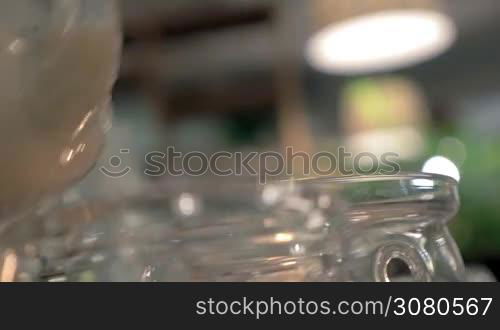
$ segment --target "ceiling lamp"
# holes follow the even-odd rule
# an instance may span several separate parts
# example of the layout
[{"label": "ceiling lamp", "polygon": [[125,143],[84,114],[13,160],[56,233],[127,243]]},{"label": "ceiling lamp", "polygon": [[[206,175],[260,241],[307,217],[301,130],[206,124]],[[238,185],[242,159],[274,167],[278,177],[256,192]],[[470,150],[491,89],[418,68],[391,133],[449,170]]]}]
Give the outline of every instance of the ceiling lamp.
[{"label": "ceiling lamp", "polygon": [[443,53],[452,45],[456,38],[456,28],[453,21],[444,13],[439,1],[419,0],[356,0],[312,0],[314,32],[308,42],[306,48],[306,58],[313,67],[320,71],[334,74],[353,75],[389,71],[411,66],[433,58]]}]

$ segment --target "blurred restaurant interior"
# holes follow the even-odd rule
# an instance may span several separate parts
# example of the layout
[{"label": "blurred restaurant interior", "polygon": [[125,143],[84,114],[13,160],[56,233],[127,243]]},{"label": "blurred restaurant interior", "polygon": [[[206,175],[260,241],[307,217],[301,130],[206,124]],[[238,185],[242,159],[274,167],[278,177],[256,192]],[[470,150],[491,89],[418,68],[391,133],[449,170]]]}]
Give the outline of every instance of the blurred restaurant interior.
[{"label": "blurred restaurant interior", "polygon": [[[114,90],[114,120],[99,164],[107,164],[110,158],[127,149],[122,161],[133,168],[144,165],[144,153],[173,146],[180,151],[199,151],[207,153],[218,151],[282,150],[286,145],[305,152],[336,150],[340,145],[355,152],[398,153],[402,171],[430,171],[451,176],[459,182],[461,209],[451,228],[467,263],[484,264],[500,277],[500,214],[495,211],[500,193],[500,11],[499,0],[308,0],[121,0],[124,44],[120,75]],[[118,180],[103,177],[97,168],[66,195],[68,199],[96,193],[113,194],[140,192],[146,184],[168,184],[169,178],[146,177],[141,170]],[[407,8],[433,14],[387,19],[383,12]],[[353,20],[377,12],[373,24]],[[413,36],[398,34],[398,23],[405,22],[405,31]],[[381,33],[392,38],[380,39]]]}]

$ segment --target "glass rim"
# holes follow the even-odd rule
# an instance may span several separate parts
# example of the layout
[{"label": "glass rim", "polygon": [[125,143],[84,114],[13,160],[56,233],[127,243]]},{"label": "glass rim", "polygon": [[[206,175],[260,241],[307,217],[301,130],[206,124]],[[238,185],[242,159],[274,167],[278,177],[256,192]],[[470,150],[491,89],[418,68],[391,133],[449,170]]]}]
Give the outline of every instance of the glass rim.
[{"label": "glass rim", "polygon": [[430,180],[434,182],[441,182],[456,186],[458,186],[458,182],[453,178],[449,176],[439,174],[418,172],[401,172],[397,174],[385,174],[363,175],[339,176],[330,176],[306,178],[290,179],[286,179],[269,182],[270,184],[275,183],[279,183],[296,182],[297,184],[330,183],[352,183],[375,182],[386,182],[406,180],[416,180],[421,179]]}]

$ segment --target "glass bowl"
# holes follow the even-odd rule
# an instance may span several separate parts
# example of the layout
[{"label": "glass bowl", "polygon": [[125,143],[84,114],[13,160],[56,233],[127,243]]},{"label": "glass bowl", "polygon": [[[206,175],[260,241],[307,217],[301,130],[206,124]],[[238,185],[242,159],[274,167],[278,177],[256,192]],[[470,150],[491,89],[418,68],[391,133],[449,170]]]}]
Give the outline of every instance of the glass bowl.
[{"label": "glass bowl", "polygon": [[142,196],[111,200],[97,199],[66,205],[3,224],[0,231],[0,280],[5,281],[301,281],[459,281],[465,278],[462,259],[446,225],[458,210],[457,183],[451,178],[419,174],[406,175],[311,179],[274,182],[264,185],[249,183],[218,181],[163,185]]}]

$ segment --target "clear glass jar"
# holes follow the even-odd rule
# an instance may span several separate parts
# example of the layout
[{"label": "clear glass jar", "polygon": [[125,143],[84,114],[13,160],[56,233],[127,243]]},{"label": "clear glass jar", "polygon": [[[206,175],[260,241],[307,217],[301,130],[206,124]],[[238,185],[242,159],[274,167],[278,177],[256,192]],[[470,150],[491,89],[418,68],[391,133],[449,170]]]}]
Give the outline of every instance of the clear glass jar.
[{"label": "clear glass jar", "polygon": [[446,227],[458,208],[457,183],[446,177],[415,174],[411,175],[337,178],[276,182],[262,186],[254,184],[211,182],[184,185],[176,183],[150,192],[147,196],[117,200],[96,200],[58,207],[52,211],[4,224],[0,232],[0,280],[5,281],[401,281],[461,281],[464,275],[463,264],[456,246]]},{"label": "clear glass jar", "polygon": [[2,153],[2,163],[0,167],[0,221],[61,191],[86,174],[98,157],[111,116],[111,90],[117,74],[121,48],[120,22],[115,0],[3,0],[0,15],[0,149]]}]

